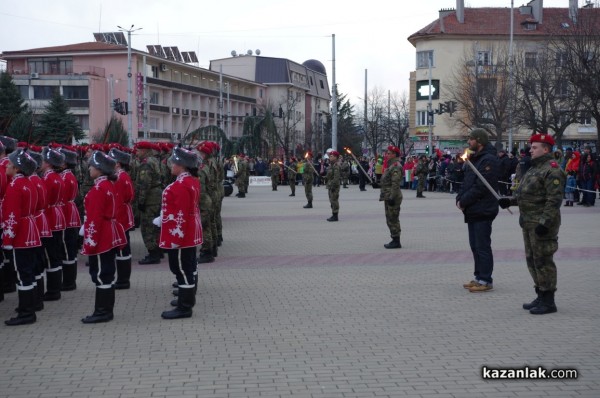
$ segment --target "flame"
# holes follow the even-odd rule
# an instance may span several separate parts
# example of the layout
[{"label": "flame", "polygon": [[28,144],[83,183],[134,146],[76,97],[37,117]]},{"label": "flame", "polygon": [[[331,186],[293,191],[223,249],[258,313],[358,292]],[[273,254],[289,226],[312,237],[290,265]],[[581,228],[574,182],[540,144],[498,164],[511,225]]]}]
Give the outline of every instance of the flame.
[{"label": "flame", "polygon": [[463,160],[463,161],[467,161],[469,156],[472,152],[473,151],[471,151],[467,148],[464,153],[461,157]]},{"label": "flame", "polygon": [[308,158],[308,152],[306,152],[304,156],[304,158]]},{"label": "flame", "polygon": [[352,154],[352,152],[350,148],[345,148],[345,150],[348,154]]}]

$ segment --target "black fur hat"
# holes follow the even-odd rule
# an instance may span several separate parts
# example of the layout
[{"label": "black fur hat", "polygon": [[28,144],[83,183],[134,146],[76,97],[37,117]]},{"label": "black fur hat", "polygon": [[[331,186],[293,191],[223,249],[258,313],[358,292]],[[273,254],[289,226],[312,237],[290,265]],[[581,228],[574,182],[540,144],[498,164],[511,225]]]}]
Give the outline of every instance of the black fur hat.
[{"label": "black fur hat", "polygon": [[97,169],[101,172],[106,175],[113,174],[115,170],[116,161],[110,157],[106,154],[100,151],[96,151],[91,155],[88,165]]},{"label": "black fur hat", "polygon": [[4,146],[4,150],[7,154],[12,152],[16,149],[17,145],[17,140],[14,138],[6,136],[0,136],[0,141],[3,145]]},{"label": "black fur hat", "polygon": [[196,153],[185,149],[181,147],[174,147],[172,155],[170,160],[173,164],[177,164],[181,166],[185,167],[189,169],[198,168],[199,164],[199,159]]},{"label": "black fur hat", "polygon": [[75,166],[77,163],[77,153],[73,151],[65,149],[66,148],[59,148],[59,152],[63,154],[65,157],[65,163],[69,166]]},{"label": "black fur hat", "polygon": [[43,158],[41,153],[32,151],[31,150],[27,153],[34,159],[37,164],[37,165],[36,169],[40,167],[43,161]]},{"label": "black fur hat", "polygon": [[115,161],[124,165],[129,165],[131,160],[131,155],[116,148],[111,148],[109,152],[108,153],[109,156],[115,160]]},{"label": "black fur hat", "polygon": [[55,167],[60,167],[64,164],[65,160],[65,155],[57,150],[51,147],[44,147],[42,151],[42,156],[44,161]]},{"label": "black fur hat", "polygon": [[23,149],[18,149],[8,155],[10,162],[26,176],[30,176],[37,168],[37,164],[33,157],[29,154],[27,150]]}]

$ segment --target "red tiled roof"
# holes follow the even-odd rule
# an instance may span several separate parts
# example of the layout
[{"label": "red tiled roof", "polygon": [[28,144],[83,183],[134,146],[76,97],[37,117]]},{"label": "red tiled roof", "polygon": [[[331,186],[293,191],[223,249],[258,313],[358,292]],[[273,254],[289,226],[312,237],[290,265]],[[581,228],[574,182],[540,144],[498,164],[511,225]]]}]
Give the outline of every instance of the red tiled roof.
[{"label": "red tiled roof", "polygon": [[[439,18],[420,30],[409,36],[408,40],[414,45],[419,38],[440,35],[480,35],[485,36],[508,35],[510,28],[510,8],[464,8],[464,23],[459,23],[455,12],[448,13],[441,23]],[[567,8],[543,8],[542,23],[537,25],[536,30],[529,30],[523,29],[522,24],[528,22],[535,22],[531,14],[521,14],[518,7],[513,10],[514,16],[514,35],[545,36],[557,31],[562,22],[572,24]],[[586,11],[600,12],[600,8]]]},{"label": "red tiled roof", "polygon": [[3,52],[2,56],[14,55],[28,53],[45,53],[68,52],[78,52],[101,51],[118,51],[127,50],[127,47],[118,45],[100,42],[84,42],[86,43],[81,43],[59,46],[47,47],[15,51],[7,51]]}]

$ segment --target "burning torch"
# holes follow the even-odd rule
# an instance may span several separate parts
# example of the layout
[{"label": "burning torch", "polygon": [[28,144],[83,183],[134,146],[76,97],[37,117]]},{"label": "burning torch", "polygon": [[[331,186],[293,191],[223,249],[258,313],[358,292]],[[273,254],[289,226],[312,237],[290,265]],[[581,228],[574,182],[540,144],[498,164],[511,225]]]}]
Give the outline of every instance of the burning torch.
[{"label": "burning torch", "polygon": [[306,161],[307,165],[308,163],[312,169],[317,176],[321,173],[318,173],[314,167],[311,160],[310,162],[308,159],[308,153],[307,151],[304,157]]},{"label": "burning torch", "polygon": [[[464,161],[472,170],[487,188],[492,194],[496,199],[500,199],[499,195],[493,188],[485,178],[469,160],[468,157],[468,153],[469,155],[468,148],[461,157]],[[511,214],[513,214],[511,210],[507,208],[506,210]]]}]

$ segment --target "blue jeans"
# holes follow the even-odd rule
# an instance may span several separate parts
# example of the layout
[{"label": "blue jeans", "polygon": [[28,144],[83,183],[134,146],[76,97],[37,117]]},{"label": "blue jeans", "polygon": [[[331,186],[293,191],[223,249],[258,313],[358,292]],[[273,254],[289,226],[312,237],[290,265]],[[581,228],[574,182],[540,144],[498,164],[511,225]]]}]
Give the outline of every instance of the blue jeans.
[{"label": "blue jeans", "polygon": [[474,272],[475,280],[484,282],[490,284],[493,282],[492,276],[493,268],[493,256],[491,246],[492,220],[487,221],[481,221],[468,223],[469,242],[474,260]]}]

